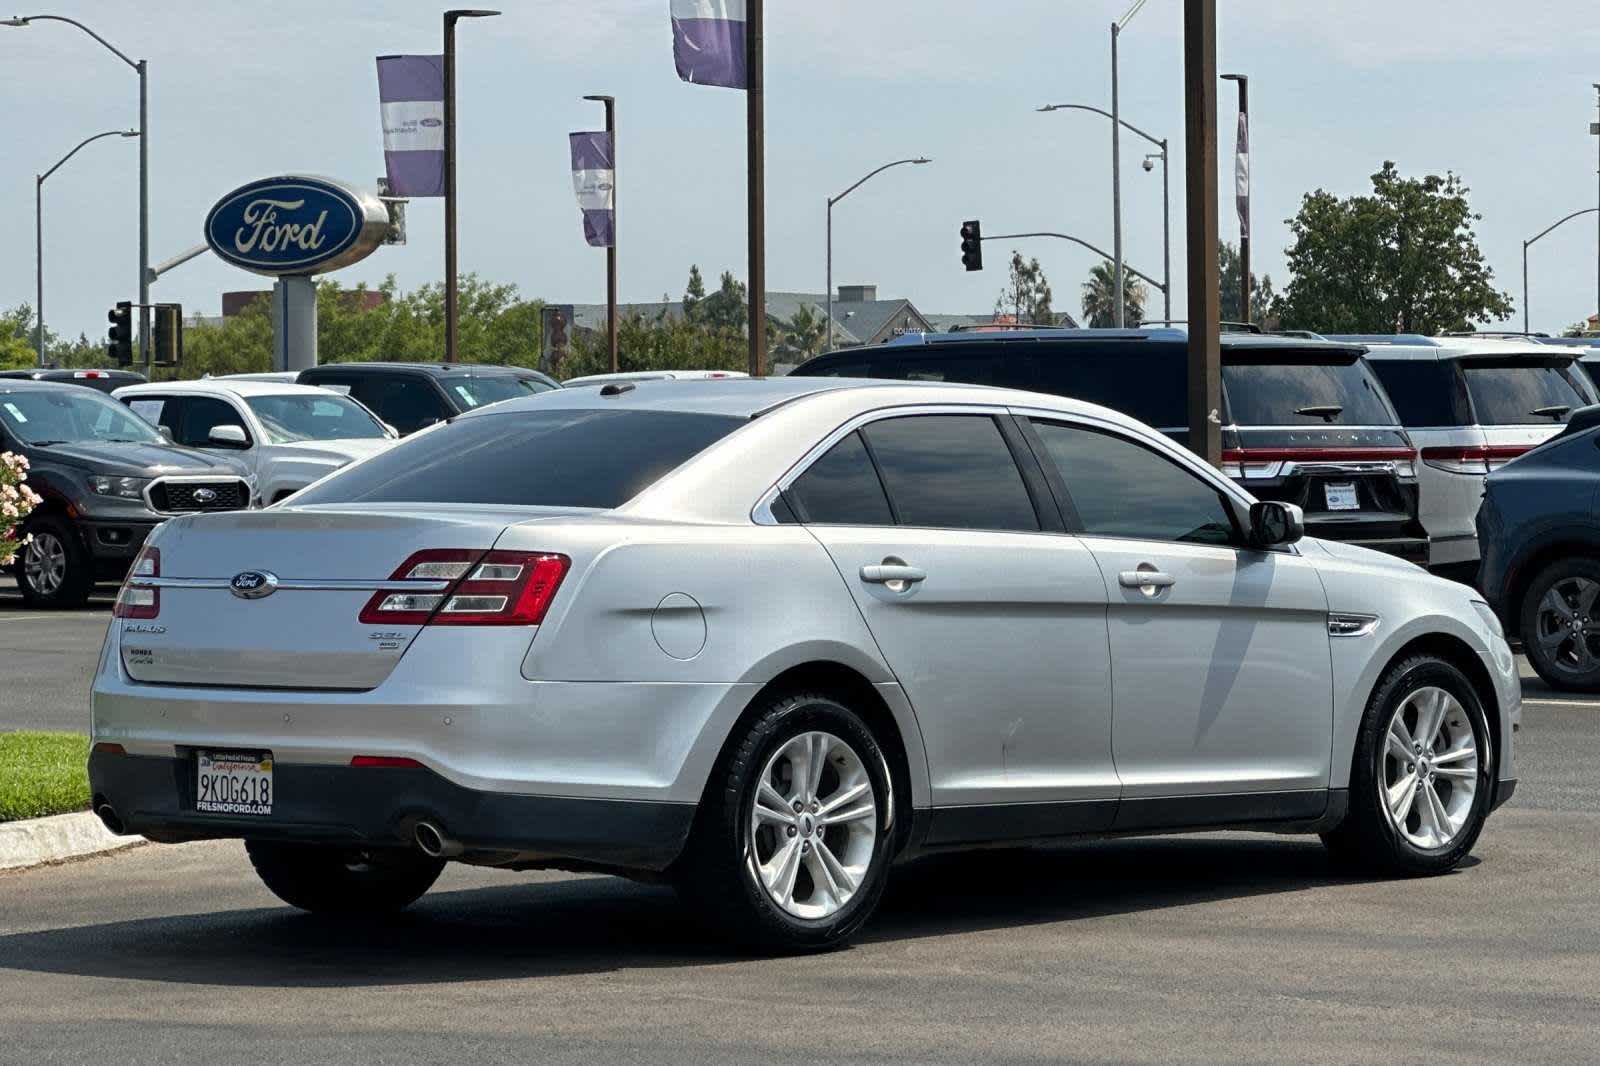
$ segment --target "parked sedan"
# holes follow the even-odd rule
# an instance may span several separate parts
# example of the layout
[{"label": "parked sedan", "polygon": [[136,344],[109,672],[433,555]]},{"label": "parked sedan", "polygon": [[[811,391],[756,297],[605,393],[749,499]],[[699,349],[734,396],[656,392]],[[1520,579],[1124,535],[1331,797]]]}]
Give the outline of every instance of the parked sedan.
[{"label": "parked sedan", "polygon": [[397,434],[359,403],[344,395],[305,385],[214,378],[195,381],[145,384],[118,389],[113,395],[149,423],[158,427],[181,445],[236,456],[253,473],[257,487],[256,503],[276,503],[338,468],[388,448],[397,440]]},{"label": "parked sedan", "polygon": [[428,889],[447,859],[519,870],[551,866],[670,878],[718,929],[770,949],[816,949],[843,942],[869,918],[894,861],[940,849],[1224,827],[1321,834],[1336,854],[1400,874],[1440,873],[1457,865],[1517,782],[1512,739],[1521,711],[1516,665],[1492,612],[1470,589],[1356,545],[1304,539],[1296,506],[1260,502],[1161,434],[1102,407],[998,388],[788,377],[560,391],[467,413],[325,480],[278,509],[169,522],[156,533],[121,596],[93,688],[93,803],[110,830],[165,841],[242,837],[257,873],[282,900],[312,911],[367,913],[405,906]]},{"label": "parked sedan", "polygon": [[1478,582],[1512,634],[1521,637],[1530,662],[1546,683],[1565,690],[1600,691],[1600,405],[1576,412],[1560,436],[1489,475],[1477,523],[1483,554]]}]

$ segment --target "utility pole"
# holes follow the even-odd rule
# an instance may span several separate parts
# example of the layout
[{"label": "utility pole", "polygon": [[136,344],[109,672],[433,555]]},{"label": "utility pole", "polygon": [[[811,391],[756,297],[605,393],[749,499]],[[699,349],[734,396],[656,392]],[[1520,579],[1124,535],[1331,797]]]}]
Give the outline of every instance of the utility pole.
[{"label": "utility pole", "polygon": [[764,202],[764,23],[763,0],[748,0],[746,8],[747,86],[748,251],[749,339],[749,374],[753,377],[764,376],[766,369],[766,296]]},{"label": "utility pole", "polygon": [[456,208],[456,150],[455,27],[458,19],[495,16],[499,11],[471,9],[446,10],[443,15],[444,73],[445,89],[444,112],[445,185],[445,363],[454,363],[457,358],[458,318],[457,217]]},{"label": "utility pole", "polygon": [[1119,329],[1125,327],[1125,315],[1122,226],[1120,191],[1120,133],[1121,127],[1119,97],[1118,42],[1121,26],[1114,21],[1111,25],[1112,134],[1113,226],[1115,325]]},{"label": "utility pole", "polygon": [[1235,162],[1235,189],[1240,228],[1239,253],[1241,277],[1240,320],[1247,324],[1252,322],[1252,281],[1250,265],[1249,136],[1248,75],[1226,74],[1221,79],[1235,81],[1238,86],[1238,111]]},{"label": "utility pole", "polygon": [[1221,465],[1220,375],[1220,333],[1217,184],[1216,73],[1216,0],[1184,0],[1184,63],[1186,146],[1186,193],[1188,280],[1188,408],[1190,448],[1212,465]]},{"label": "utility pole", "polygon": [[[1600,209],[1600,121],[1595,121],[1590,128],[1591,134],[1596,136],[1597,142],[1597,209]],[[1597,215],[1596,277],[1597,287],[1597,307],[1596,314],[1600,317],[1600,215]],[[1600,83],[1592,83],[1597,93],[1597,115],[1600,115]]]}]

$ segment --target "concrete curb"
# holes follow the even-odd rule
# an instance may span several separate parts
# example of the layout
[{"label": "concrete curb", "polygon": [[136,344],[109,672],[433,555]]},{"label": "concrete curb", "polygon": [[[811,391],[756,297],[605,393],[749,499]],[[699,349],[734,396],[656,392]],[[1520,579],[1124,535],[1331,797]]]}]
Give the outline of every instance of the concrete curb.
[{"label": "concrete curb", "polygon": [[117,836],[109,832],[92,812],[75,813],[0,824],[0,871],[15,870],[70,860],[123,849],[145,843],[144,838],[136,836]]}]

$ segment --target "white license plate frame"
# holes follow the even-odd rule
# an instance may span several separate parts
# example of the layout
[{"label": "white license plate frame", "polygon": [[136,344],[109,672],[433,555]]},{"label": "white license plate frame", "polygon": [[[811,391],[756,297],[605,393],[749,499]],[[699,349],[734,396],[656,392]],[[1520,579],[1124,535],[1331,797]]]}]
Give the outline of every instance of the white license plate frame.
[{"label": "white license plate frame", "polygon": [[271,816],[275,799],[275,789],[273,757],[271,751],[228,749],[200,749],[195,752],[195,783],[194,806],[198,813],[258,818]]},{"label": "white license plate frame", "polygon": [[1323,489],[1326,506],[1329,511],[1348,511],[1361,509],[1356,483],[1352,482],[1342,482],[1340,483],[1325,483]]}]

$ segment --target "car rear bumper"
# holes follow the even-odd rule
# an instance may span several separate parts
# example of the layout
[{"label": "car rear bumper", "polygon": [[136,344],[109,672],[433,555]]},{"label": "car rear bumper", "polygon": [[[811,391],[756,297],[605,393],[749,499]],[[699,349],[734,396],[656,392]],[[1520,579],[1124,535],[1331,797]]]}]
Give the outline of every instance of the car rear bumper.
[{"label": "car rear bumper", "polygon": [[89,760],[89,780],[96,810],[108,805],[121,831],[165,842],[233,838],[350,845],[413,847],[416,823],[427,820],[468,853],[490,854],[499,862],[571,861],[594,866],[660,871],[680,854],[694,816],[694,804],[635,800],[609,800],[486,792],[465,788],[426,768],[362,767],[274,763],[272,814],[265,816],[212,815],[194,810],[195,761],[191,750],[169,758],[94,751]]}]

